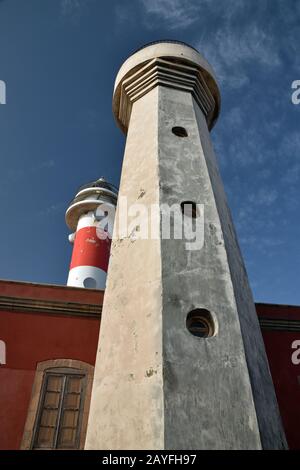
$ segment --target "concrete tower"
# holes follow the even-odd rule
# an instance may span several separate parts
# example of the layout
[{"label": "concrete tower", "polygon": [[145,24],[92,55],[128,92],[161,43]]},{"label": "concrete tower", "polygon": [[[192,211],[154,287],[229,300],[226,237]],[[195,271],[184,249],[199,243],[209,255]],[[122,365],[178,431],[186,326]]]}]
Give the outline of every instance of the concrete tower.
[{"label": "concrete tower", "polygon": [[101,229],[99,226],[99,219],[102,217],[97,212],[99,208],[108,209],[107,217],[111,218],[108,224],[108,232],[114,224],[113,216],[117,200],[117,193],[116,189],[102,178],[95,181],[91,182],[79,188],[78,192],[70,204],[66,212],[66,222],[68,226],[73,232],[69,237],[70,242],[74,244],[70,268],[67,285],[70,286],[101,289],[105,289],[106,276],[109,258],[111,242],[111,238],[108,237],[104,238],[99,237]]},{"label": "concrete tower", "polygon": [[[218,117],[220,102],[219,90],[211,67],[195,49],[175,41],[161,41],[147,46],[136,52],[123,64],[116,78],[112,107],[118,124],[127,136],[116,217],[121,216],[121,198],[127,198],[128,207],[138,201],[148,208],[153,204],[173,206],[189,201],[192,208],[189,214],[184,213],[182,223],[186,225],[188,217],[204,219],[204,244],[201,249],[187,251],[184,239],[167,239],[163,236],[162,215],[150,239],[139,239],[130,235],[120,240],[115,230],[103,310],[86,445],[90,449],[280,449],[285,447],[285,439],[256,312],[211,142],[209,132]],[[204,213],[197,213],[197,203],[204,205]]]}]

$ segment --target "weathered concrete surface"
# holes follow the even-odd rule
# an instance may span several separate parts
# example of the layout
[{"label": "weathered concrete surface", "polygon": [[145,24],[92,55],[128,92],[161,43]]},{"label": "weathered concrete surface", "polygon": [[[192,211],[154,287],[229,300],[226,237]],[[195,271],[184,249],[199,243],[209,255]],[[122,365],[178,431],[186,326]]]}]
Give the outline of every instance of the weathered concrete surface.
[{"label": "weathered concrete surface", "polygon": [[[159,87],[158,133],[159,149],[159,178],[161,183],[160,202],[171,205],[179,201],[190,200],[204,204],[205,242],[201,250],[187,252],[181,240],[161,240],[163,302],[163,336],[165,449],[243,449],[282,448],[284,441],[279,413],[256,314],[247,279],[222,185],[204,117],[190,94],[167,88]],[[186,312],[198,307],[203,307],[215,313],[218,325],[218,333],[213,337],[204,339],[191,336],[185,327]],[[176,125],[184,126],[189,136],[183,140],[171,134],[171,128]]]},{"label": "weathered concrete surface", "polygon": [[227,200],[219,172],[216,159],[207,128],[204,122],[203,115],[196,105],[195,110],[202,147],[220,219],[220,226],[222,231],[230,273],[237,314],[239,320],[252,391],[255,405],[262,446],[263,449],[278,449],[287,448],[286,440],[267,358],[256,311],[247,275]]},{"label": "weathered concrete surface", "polygon": [[[99,344],[93,389],[86,445],[87,449],[164,449],[162,354],[162,317],[161,262],[159,233],[156,240],[135,240],[129,237],[122,240],[113,240],[100,331]],[[140,201],[149,207],[159,201],[158,183],[157,144],[157,117],[158,87],[135,103],[131,117],[132,124],[127,137],[119,194],[119,198],[126,194],[129,206]],[[116,225],[119,217],[119,206],[116,213]]]},{"label": "weathered concrete surface", "polygon": [[[158,240],[117,240],[113,243],[104,303],[86,447],[90,449],[238,449],[284,448],[285,441],[278,409],[251,294],[209,136],[206,119],[186,85],[184,89],[174,85],[178,77],[177,70],[167,86],[156,83],[122,112],[127,117],[129,126],[119,196],[128,196],[128,204],[140,201],[148,205],[156,202],[171,204],[189,200],[205,205],[205,246],[199,251],[185,251],[185,240],[162,240],[159,235]],[[217,323],[217,334],[210,338],[198,338],[191,335],[185,325],[187,312],[198,307],[212,311]],[[178,138],[171,132],[172,126],[184,126],[189,134],[186,138]],[[142,64],[149,59],[147,49],[137,53]],[[116,82],[131,73],[128,63],[120,73]],[[138,69],[138,59],[132,57],[134,72]],[[182,54],[187,55],[186,46],[182,46]],[[170,45],[169,58],[174,46]]]}]

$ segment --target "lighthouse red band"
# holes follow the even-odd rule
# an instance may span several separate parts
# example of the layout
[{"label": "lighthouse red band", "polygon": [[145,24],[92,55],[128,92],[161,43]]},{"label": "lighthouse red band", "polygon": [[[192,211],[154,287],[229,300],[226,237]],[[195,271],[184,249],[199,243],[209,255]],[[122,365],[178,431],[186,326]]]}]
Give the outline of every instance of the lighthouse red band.
[{"label": "lighthouse red band", "polygon": [[[117,195],[115,188],[110,185],[102,178],[94,182],[86,185],[79,191],[69,207],[66,214],[66,221],[70,228],[76,227],[76,232],[69,237],[74,244],[67,285],[87,288],[104,289],[108,267],[110,251],[114,211]],[[104,232],[99,225],[99,219],[97,216],[97,211],[100,205],[104,203],[106,208],[112,208],[107,215],[108,220],[107,231]]]},{"label": "lighthouse red band", "polygon": [[82,266],[92,266],[98,268],[107,273],[111,241],[108,237],[104,240],[100,240],[97,235],[97,231],[96,227],[90,226],[82,228],[77,232],[74,244],[74,248],[71,261],[70,270]]}]

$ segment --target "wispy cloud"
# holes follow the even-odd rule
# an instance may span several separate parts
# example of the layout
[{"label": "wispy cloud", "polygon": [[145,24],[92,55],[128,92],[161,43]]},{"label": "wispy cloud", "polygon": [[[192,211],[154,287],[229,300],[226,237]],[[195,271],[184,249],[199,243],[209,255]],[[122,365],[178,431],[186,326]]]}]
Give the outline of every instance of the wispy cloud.
[{"label": "wispy cloud", "polygon": [[249,24],[244,26],[242,31],[238,28],[233,28],[230,23],[221,29],[200,39],[197,44],[197,48],[204,53],[216,71],[218,78],[221,83],[226,79],[226,85],[235,88],[239,88],[248,84],[249,80],[246,65],[264,66],[271,68],[278,67],[281,63],[279,53],[276,46],[271,37],[257,25],[250,21]]},{"label": "wispy cloud", "polygon": [[259,129],[255,124],[255,116],[251,119],[247,110],[250,105],[246,100],[245,106],[229,108],[221,117],[217,127],[216,132],[213,136],[214,144],[218,158],[223,162],[226,167],[228,163],[234,168],[246,168],[250,166],[256,165],[258,169],[264,164],[274,156],[274,152],[268,147],[268,143],[264,136],[265,127],[262,123]]},{"label": "wispy cloud", "polygon": [[71,21],[71,22],[77,24],[83,14],[90,3],[94,1],[95,0],[61,0],[60,7],[60,12],[61,18]]},{"label": "wispy cloud", "polygon": [[261,188],[256,192],[249,195],[248,198],[249,202],[262,206],[269,206],[273,204],[277,199],[278,197],[278,193],[276,189],[270,188],[262,187],[264,188]]},{"label": "wispy cloud", "polygon": [[21,165],[15,167],[7,170],[6,177],[7,181],[10,182],[16,182],[21,180],[26,177],[30,174],[32,175],[37,173],[41,173],[48,169],[54,168],[55,164],[55,162],[52,158],[48,160],[42,161],[28,167],[25,167]]},{"label": "wispy cloud", "polygon": [[255,61],[260,64],[265,65],[276,66],[280,64],[280,60],[276,46],[273,42],[271,37],[257,25],[249,23],[248,28],[244,29],[241,36],[239,29],[233,29],[229,28],[218,33],[216,40],[219,45],[218,51],[223,61],[227,66],[231,66],[237,63],[241,63],[249,61]]},{"label": "wispy cloud", "polygon": [[265,255],[269,254],[271,256],[273,255],[274,251],[284,244],[284,240],[281,238],[250,235],[251,236],[244,236],[240,237],[240,242],[243,247],[248,248],[250,247],[255,249],[255,250],[264,254]]},{"label": "wispy cloud", "polygon": [[244,124],[245,118],[245,116],[241,107],[236,106],[229,109],[229,110],[222,118],[223,123],[226,128],[235,128],[240,126]]},{"label": "wispy cloud", "polygon": [[217,2],[210,0],[139,0],[143,7],[145,12],[149,17],[146,23],[148,28],[155,29],[159,27],[159,23],[170,29],[185,29],[195,23],[204,26],[207,22],[208,17],[221,15],[225,21],[230,21],[238,11],[242,11],[245,4],[245,0],[226,0],[226,2]]},{"label": "wispy cloud", "polygon": [[56,203],[55,203],[39,211],[37,215],[42,217],[44,216],[48,216],[54,214],[56,214],[66,209],[66,202],[64,201]]},{"label": "wispy cloud", "polygon": [[[197,32],[193,29],[196,36],[195,45],[208,59],[216,70],[219,80],[222,81],[230,75],[229,87],[238,88],[248,85],[249,81],[243,65],[252,62],[263,66],[276,67],[281,64],[277,41],[271,36],[268,28],[260,20],[266,13],[267,4],[266,0],[261,0],[255,11],[248,15],[249,4],[248,0],[226,0],[226,2],[214,2],[210,0],[151,0],[139,0],[144,9],[147,28],[156,29],[163,27],[170,30],[181,30],[197,27]],[[214,28],[208,28],[207,24],[213,24]],[[247,15],[247,21],[245,22],[245,15]]]},{"label": "wispy cloud", "polygon": [[95,131],[99,132],[99,124],[101,121],[101,114],[99,110],[92,108],[88,108],[84,109],[81,109],[78,113],[74,118],[74,120],[71,127],[77,130],[80,129],[82,130],[94,132]]},{"label": "wispy cloud", "polygon": [[126,23],[127,25],[135,20],[134,7],[134,5],[132,4],[117,3],[114,10],[117,24],[118,25]]},{"label": "wispy cloud", "polygon": [[299,132],[292,132],[286,133],[281,143],[279,151],[285,158],[288,158],[292,160],[296,160],[300,161],[300,136]]},{"label": "wispy cloud", "polygon": [[157,18],[158,19],[166,24],[170,30],[180,28],[184,29],[188,27],[192,24],[197,21],[200,6],[203,1],[194,2],[189,0],[140,0],[145,10],[146,14],[150,16],[149,21],[145,22],[149,28],[155,27]]},{"label": "wispy cloud", "polygon": [[297,183],[298,183],[300,175],[300,164],[298,163],[294,164],[294,165],[287,169],[286,173],[283,176],[281,180],[283,184],[293,185]]}]

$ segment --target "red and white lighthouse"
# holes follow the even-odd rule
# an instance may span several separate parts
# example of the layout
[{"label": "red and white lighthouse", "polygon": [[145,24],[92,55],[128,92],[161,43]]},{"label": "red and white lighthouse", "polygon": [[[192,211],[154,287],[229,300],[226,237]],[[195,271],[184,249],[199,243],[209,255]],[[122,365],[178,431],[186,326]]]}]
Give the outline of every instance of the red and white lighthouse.
[{"label": "red and white lighthouse", "polygon": [[[67,209],[66,214],[66,223],[73,233],[69,236],[69,241],[74,244],[70,268],[67,285],[70,286],[101,289],[105,289],[105,285],[110,251],[112,231],[115,209],[117,201],[117,191],[114,186],[106,182],[104,178],[100,178],[81,187]],[[106,225],[102,224],[104,216]]]}]

